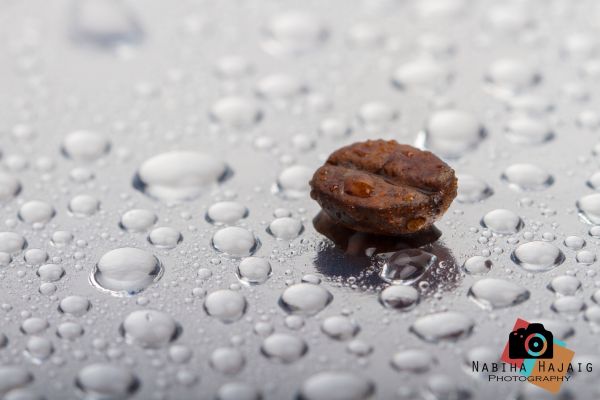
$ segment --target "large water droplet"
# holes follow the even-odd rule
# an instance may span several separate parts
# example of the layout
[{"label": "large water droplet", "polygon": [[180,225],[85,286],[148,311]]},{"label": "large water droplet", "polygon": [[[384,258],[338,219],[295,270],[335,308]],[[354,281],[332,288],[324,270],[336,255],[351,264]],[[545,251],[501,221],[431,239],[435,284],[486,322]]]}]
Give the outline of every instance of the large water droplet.
[{"label": "large water droplet", "polygon": [[163,273],[163,267],[159,260],[153,255],[143,250],[139,249],[126,247],[112,250],[104,254],[100,259],[92,271],[90,278],[91,283],[100,290],[108,292],[113,295],[117,296],[132,295],[139,293],[160,279]]},{"label": "large water droplet", "polygon": [[375,384],[368,379],[362,376],[349,372],[330,372],[328,371],[319,373],[310,377],[303,383],[298,396],[298,400],[331,400],[335,399],[352,400],[364,400],[371,399],[375,392]]},{"label": "large water droplet", "polygon": [[240,319],[245,313],[247,306],[247,302],[243,295],[238,292],[230,290],[218,290],[209,294],[206,298],[204,304],[204,308],[208,315],[215,317],[225,323],[231,323]]},{"label": "large water droplet", "polygon": [[130,343],[146,348],[159,348],[165,346],[177,338],[180,332],[180,328],[174,319],[168,314],[160,311],[152,310],[138,310],[129,314],[123,322],[120,328],[121,333],[126,339]]},{"label": "large water droplet", "polygon": [[600,224],[600,193],[596,193],[581,197],[576,203],[579,213],[580,217],[587,223],[592,224]]},{"label": "large water droplet", "polygon": [[127,368],[116,364],[98,363],[86,366],[81,369],[77,375],[75,382],[76,387],[81,390],[86,397],[98,399],[125,399],[129,397],[137,391],[140,384],[138,378]]},{"label": "large water droplet", "polygon": [[505,169],[501,176],[502,180],[508,183],[510,187],[516,190],[533,191],[543,190],[550,186],[554,183],[554,178],[546,171],[540,167],[532,164],[513,164]]},{"label": "large water droplet", "polygon": [[396,252],[384,262],[383,266],[379,274],[380,278],[388,283],[409,285],[419,279],[430,267],[436,263],[437,257],[432,254],[419,249],[407,249]]},{"label": "large water droplet", "polygon": [[552,269],[561,264],[565,259],[564,255],[560,249],[554,245],[550,243],[542,241],[534,241],[521,244],[511,253],[511,259],[518,265],[528,271],[535,272],[544,272]]},{"label": "large water droplet", "polygon": [[496,234],[505,235],[510,235],[518,232],[523,227],[523,223],[521,219],[517,214],[510,210],[504,209],[496,209],[485,214],[481,221],[482,226],[486,227]]},{"label": "large water droplet", "polygon": [[485,132],[478,119],[473,115],[465,111],[448,109],[434,112],[429,118],[424,129],[417,140],[417,146],[426,148],[446,158],[457,158],[474,149],[481,141],[485,137]]},{"label": "large water droplet", "polygon": [[66,156],[74,160],[79,161],[90,162],[96,160],[109,151],[110,147],[110,143],[106,137],[101,133],[90,131],[81,130],[79,131],[75,131],[67,135],[63,141],[62,146],[62,150]]},{"label": "large water droplet", "polygon": [[267,52],[278,55],[282,54],[298,55],[312,51],[321,45],[327,37],[328,33],[324,26],[314,15],[299,11],[289,11],[276,15],[270,19],[264,29],[264,34],[263,47]]},{"label": "large water droplet", "polygon": [[428,342],[451,341],[456,341],[468,337],[471,333],[475,324],[473,320],[464,314],[458,312],[446,311],[427,315],[419,318],[410,326],[410,331],[417,335],[421,339]]},{"label": "large water droplet", "polygon": [[294,362],[301,358],[308,350],[308,346],[304,340],[295,336],[287,334],[276,333],[265,338],[262,344],[261,349],[262,354],[271,360],[285,364],[289,364]]},{"label": "large water droplet", "polygon": [[227,227],[219,230],[213,235],[211,243],[214,248],[218,251],[234,257],[243,257],[252,255],[257,250],[260,245],[260,243],[253,233],[244,228],[238,227]]},{"label": "large water droplet", "polygon": [[284,310],[290,314],[311,315],[317,314],[319,312],[329,305],[333,299],[333,295],[326,289],[318,285],[304,283],[300,283],[288,287],[283,293],[280,298],[279,303]]},{"label": "large water droplet", "polygon": [[420,296],[417,290],[411,286],[393,285],[386,288],[380,292],[379,299],[380,303],[387,308],[391,308],[403,311],[407,311],[412,309],[417,305]]},{"label": "large water droplet", "polygon": [[484,200],[493,195],[493,189],[483,180],[475,176],[463,174],[458,174],[458,192],[456,200],[461,203],[475,203]]},{"label": "large water droplet", "polygon": [[480,306],[485,309],[494,309],[508,307],[517,305],[529,299],[531,293],[527,289],[507,280],[494,278],[486,278],[478,281],[472,285],[469,291],[468,296]]}]

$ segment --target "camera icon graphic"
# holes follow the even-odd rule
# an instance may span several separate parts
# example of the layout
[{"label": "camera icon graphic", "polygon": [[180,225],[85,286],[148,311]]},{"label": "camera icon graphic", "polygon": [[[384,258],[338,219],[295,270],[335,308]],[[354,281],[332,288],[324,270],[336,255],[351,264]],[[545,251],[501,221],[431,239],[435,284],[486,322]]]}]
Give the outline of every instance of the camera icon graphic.
[{"label": "camera icon graphic", "polygon": [[510,359],[553,359],[553,334],[544,328],[543,324],[539,323],[531,323],[525,328],[519,328],[513,331],[509,335],[509,355]]}]

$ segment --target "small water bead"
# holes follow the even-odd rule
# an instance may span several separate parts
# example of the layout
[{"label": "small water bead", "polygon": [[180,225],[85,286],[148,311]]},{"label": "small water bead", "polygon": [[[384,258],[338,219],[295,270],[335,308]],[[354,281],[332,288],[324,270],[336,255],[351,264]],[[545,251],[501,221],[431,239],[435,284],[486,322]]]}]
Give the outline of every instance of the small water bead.
[{"label": "small water bead", "polygon": [[464,174],[457,174],[458,182],[458,192],[456,200],[461,203],[474,203],[482,201],[493,195],[494,191],[485,181],[475,176]]},{"label": "small water bead", "polygon": [[252,285],[263,284],[272,275],[272,268],[270,262],[266,259],[258,257],[248,257],[241,260],[237,270],[238,279],[244,283]]},{"label": "small water bead", "polygon": [[12,261],[12,257],[10,254],[2,252],[0,252],[0,267],[5,267],[9,265]]},{"label": "small water bead", "polygon": [[576,294],[582,286],[581,282],[578,278],[568,275],[562,275],[552,279],[548,285],[548,289],[554,292],[559,295],[566,296],[572,296]]},{"label": "small water bead", "polygon": [[87,313],[87,311],[91,308],[91,304],[89,300],[85,298],[80,296],[72,295],[64,298],[59,302],[58,310],[62,313],[77,317],[80,317]]},{"label": "small water bead", "polygon": [[304,227],[301,221],[297,219],[288,217],[281,217],[283,218],[278,218],[272,221],[267,228],[267,232],[277,239],[282,240],[292,240],[300,236],[304,229]]},{"label": "small water bead", "polygon": [[67,157],[77,161],[91,162],[96,160],[108,152],[110,148],[110,142],[106,136],[97,132],[82,130],[69,133],[64,139],[62,145],[63,152]]},{"label": "small water bead", "polygon": [[16,177],[7,172],[0,171],[0,202],[7,202],[11,200],[17,196],[21,192],[22,186],[20,180]]},{"label": "small water bead", "polygon": [[45,224],[53,218],[55,214],[55,210],[53,206],[43,201],[33,200],[25,203],[21,206],[18,213],[18,217],[24,222],[31,224]]},{"label": "small water bead", "polygon": [[489,229],[496,234],[505,235],[509,235],[514,234],[521,230],[524,224],[520,217],[517,214],[510,210],[504,209],[496,209],[485,214],[481,221],[481,225]]},{"label": "small water bead", "polygon": [[213,204],[209,207],[206,214],[206,220],[211,223],[217,225],[231,225],[242,219],[246,218],[249,213],[248,208],[242,204],[232,201],[224,201]]},{"label": "small water bead", "polygon": [[285,326],[289,329],[293,330],[297,330],[301,329],[304,325],[305,321],[303,317],[299,315],[289,315],[284,319]]},{"label": "small water bead", "polygon": [[392,285],[381,291],[379,295],[379,301],[384,307],[404,311],[408,311],[414,308],[418,304],[420,296],[418,291],[411,286],[396,285]]},{"label": "small water bead", "polygon": [[224,323],[232,323],[243,317],[247,307],[247,302],[244,296],[237,291],[227,290],[217,290],[207,295],[203,306],[207,314],[218,319]]},{"label": "small water bead", "polygon": [[45,331],[49,326],[48,320],[42,318],[36,317],[30,317],[23,321],[20,327],[21,332],[27,335],[34,335],[39,334]]},{"label": "small water bead", "polygon": [[244,228],[238,227],[226,227],[217,231],[213,236],[211,242],[214,249],[229,256],[238,257],[244,257],[252,255],[259,247],[260,243],[253,233]]},{"label": "small water bead", "polygon": [[245,364],[245,358],[239,349],[231,347],[222,347],[214,350],[210,357],[210,365],[214,370],[227,375],[234,375],[240,372],[243,368]]},{"label": "small water bead", "polygon": [[493,62],[490,66],[486,75],[486,80],[493,85],[500,89],[508,91],[512,93],[520,92],[537,84],[541,79],[539,72],[531,65],[522,60],[512,59],[500,59]]},{"label": "small water bead", "polygon": [[359,333],[360,327],[354,320],[344,316],[332,316],[322,320],[321,329],[331,339],[343,341],[351,339]]},{"label": "small water bead", "polygon": [[373,398],[375,391],[375,384],[367,378],[350,372],[338,371],[325,371],[313,375],[303,382],[298,396],[298,400],[332,400],[336,399],[351,400],[365,400]]},{"label": "small water bead", "polygon": [[575,314],[585,309],[586,307],[585,303],[581,298],[573,296],[561,296],[554,300],[551,306],[552,311],[561,314]]},{"label": "small water bead", "polygon": [[56,284],[47,282],[40,284],[39,291],[40,293],[47,296],[54,294],[56,292],[57,288]]},{"label": "small water bead", "polygon": [[6,395],[11,391],[17,389],[22,388],[34,381],[34,378],[33,374],[23,367],[15,365],[0,365],[0,395]]},{"label": "small water bead", "polygon": [[90,181],[96,177],[93,171],[87,168],[83,167],[75,167],[69,172],[69,176],[72,181],[76,183],[85,183]]},{"label": "small water bead", "polygon": [[209,186],[213,185],[225,179],[229,171],[226,162],[212,155],[191,151],[172,151],[159,154],[148,159],[141,164],[134,180],[134,187],[151,197],[168,202],[177,202],[194,199],[206,192]]},{"label": "small water bead", "polygon": [[335,139],[340,139],[350,135],[352,131],[350,126],[346,120],[341,118],[335,117],[328,117],[321,121],[319,125],[319,132],[321,135]]},{"label": "small water bead", "polygon": [[264,39],[262,43],[264,49],[269,53],[276,55],[300,55],[314,50],[321,46],[328,36],[328,31],[320,20],[313,15],[305,12],[297,11],[288,11],[271,17],[263,29]]},{"label": "small water bead", "polygon": [[48,260],[48,254],[45,250],[39,249],[28,249],[24,255],[24,259],[27,264],[35,266],[40,265],[44,263]]},{"label": "small water bead", "polygon": [[86,398],[107,399],[125,399],[130,397],[138,390],[140,383],[137,377],[126,367],[114,364],[102,363],[97,363],[83,367],[78,373],[75,382],[76,387],[80,390]]},{"label": "small water bead", "polygon": [[80,218],[89,217],[95,214],[99,210],[100,206],[100,201],[94,197],[90,195],[77,195],[71,199],[68,205],[68,209],[71,214],[76,217]]},{"label": "small water bead", "polygon": [[216,400],[261,400],[262,397],[260,392],[255,388],[249,384],[241,382],[229,382],[220,387],[217,394]]},{"label": "small water bead", "polygon": [[120,327],[121,333],[129,343],[145,348],[158,348],[166,346],[173,341],[179,336],[181,329],[175,320],[167,313],[155,310],[138,310],[130,313],[124,320]]},{"label": "small water bead", "polygon": [[514,306],[522,303],[528,300],[531,294],[529,290],[514,283],[503,279],[491,278],[486,278],[478,281],[471,286],[468,293],[469,298],[482,308],[490,310]]},{"label": "small water bead", "polygon": [[473,256],[466,260],[463,264],[463,270],[467,273],[471,275],[483,275],[488,273],[492,267],[493,264],[492,261],[482,256]]},{"label": "small water bead", "polygon": [[308,89],[302,81],[295,77],[285,74],[271,74],[259,80],[257,84],[256,91],[259,96],[265,99],[278,102],[288,102],[308,91]]},{"label": "small water bead", "polygon": [[264,339],[261,348],[261,353],[270,360],[285,364],[289,364],[298,360],[307,353],[308,349],[306,342],[302,339],[292,335],[279,333],[275,333]]},{"label": "small water bead", "polygon": [[469,317],[462,313],[450,311],[446,311],[419,317],[411,326],[409,330],[421,339],[425,341],[435,343],[441,341],[456,341],[470,336],[475,325],[474,321]]},{"label": "small water bead", "polygon": [[528,271],[533,272],[544,272],[552,269],[563,263],[565,259],[563,252],[557,247],[549,242],[536,241],[521,244],[511,253],[511,259],[518,265]]},{"label": "small water bead", "polygon": [[508,121],[505,129],[505,133],[507,137],[511,142],[519,144],[537,144],[547,142],[553,138],[554,134],[548,124],[540,119],[522,115],[520,116],[514,117]]},{"label": "small water bead", "polygon": [[183,239],[183,237],[179,231],[173,228],[169,227],[159,227],[154,229],[149,233],[148,237],[148,241],[153,245],[158,248],[163,249],[171,249],[176,247]]},{"label": "small water bead", "polygon": [[578,250],[584,247],[586,243],[584,239],[578,236],[569,236],[564,239],[564,242],[565,246],[573,250]]},{"label": "small water bead", "polygon": [[106,291],[115,296],[133,295],[142,291],[160,279],[163,273],[163,267],[160,261],[152,254],[140,249],[134,248],[126,247],[112,250],[104,254],[95,266],[91,273],[90,280],[94,286],[103,291]]},{"label": "small water bead", "polygon": [[472,114],[468,112],[460,110],[447,109],[436,111],[430,115],[426,123],[424,131],[420,133],[420,137],[417,141],[417,146],[426,148],[446,158],[458,158],[470,151],[476,148],[485,136],[485,131],[479,120]]},{"label": "small water bead", "polygon": [[174,344],[169,347],[168,354],[169,359],[173,362],[177,364],[185,364],[191,359],[193,355],[193,351],[189,347],[184,345]]},{"label": "small water bead", "polygon": [[41,363],[48,359],[54,352],[54,347],[51,341],[45,337],[35,336],[31,336],[27,341],[25,347],[25,351],[26,355],[30,357],[35,363]]},{"label": "small water bead", "polygon": [[440,63],[434,61],[429,58],[422,58],[405,64],[396,69],[392,76],[392,82],[399,90],[418,90],[423,91],[425,90],[434,92],[444,88],[448,85],[451,79],[451,74],[447,67]]},{"label": "small water bead", "polygon": [[432,266],[437,262],[437,256],[419,249],[406,249],[394,253],[385,261],[379,275],[381,279],[388,283],[408,285],[416,281]]},{"label": "small water bead", "polygon": [[57,264],[44,264],[37,269],[37,274],[43,282],[54,282],[58,281],[65,275],[65,271],[63,267]]},{"label": "small water bead", "polygon": [[232,80],[241,78],[247,75],[252,71],[252,67],[248,61],[244,58],[240,56],[234,55],[230,55],[220,58],[216,63],[215,68],[215,72],[217,76],[223,79]]},{"label": "small water bead", "polygon": [[577,208],[580,216],[586,223],[591,224],[600,224],[600,193],[596,193],[581,197],[576,203]]},{"label": "small water bead", "polygon": [[506,168],[501,175],[502,180],[509,184],[509,187],[515,190],[530,191],[537,191],[546,189],[554,183],[554,177],[540,167],[530,164],[520,163],[522,164],[514,164]]},{"label": "small water bead", "polygon": [[585,250],[582,250],[576,253],[576,260],[579,264],[588,265],[592,265],[596,260],[596,256],[593,252]]},{"label": "small water bead", "polygon": [[277,179],[277,189],[282,196],[287,199],[294,199],[303,198],[307,196],[310,190],[309,182],[311,179],[314,171],[310,168],[302,165],[293,165],[283,170],[279,175]]},{"label": "small water bead", "polygon": [[261,121],[263,114],[257,104],[252,100],[247,98],[234,96],[224,97],[215,102],[212,106],[209,113],[210,119],[216,124],[224,129],[241,130],[247,130],[253,127]]},{"label": "small water bead", "polygon": [[155,213],[149,210],[145,209],[133,209],[126,212],[121,216],[120,223],[120,227],[125,230],[129,232],[142,232],[146,231],[150,228],[157,222],[158,218]]},{"label": "small water bead", "polygon": [[68,321],[60,324],[57,328],[57,336],[63,339],[68,340],[74,340],[84,335],[84,329],[79,323]]},{"label": "small water bead", "polygon": [[299,283],[286,288],[279,299],[280,306],[288,313],[308,316],[317,314],[329,305],[333,299],[333,295],[326,289],[318,285],[306,283]]},{"label": "small water bead", "polygon": [[366,103],[361,106],[358,112],[358,120],[367,130],[381,129],[386,128],[390,123],[398,118],[398,112],[392,108],[389,104],[382,102],[376,101]]},{"label": "small water bead", "polygon": [[435,366],[438,362],[436,357],[428,351],[419,349],[406,349],[408,350],[403,350],[394,354],[391,361],[391,365],[396,371],[403,372],[408,372],[420,374],[425,373]]}]

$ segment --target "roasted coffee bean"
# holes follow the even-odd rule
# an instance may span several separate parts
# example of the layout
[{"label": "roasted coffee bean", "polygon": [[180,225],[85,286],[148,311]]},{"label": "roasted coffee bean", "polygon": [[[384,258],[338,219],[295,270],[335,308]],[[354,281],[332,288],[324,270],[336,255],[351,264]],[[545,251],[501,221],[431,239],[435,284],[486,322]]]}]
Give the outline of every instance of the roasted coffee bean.
[{"label": "roasted coffee bean", "polygon": [[400,235],[416,233],[429,228],[446,211],[457,194],[457,181],[454,170],[432,153],[420,150],[408,145],[400,144],[393,140],[369,140],[365,142],[359,142],[339,149],[330,155],[325,164],[316,171],[311,181],[311,197],[316,200],[333,220],[348,228],[356,231],[384,235]]}]

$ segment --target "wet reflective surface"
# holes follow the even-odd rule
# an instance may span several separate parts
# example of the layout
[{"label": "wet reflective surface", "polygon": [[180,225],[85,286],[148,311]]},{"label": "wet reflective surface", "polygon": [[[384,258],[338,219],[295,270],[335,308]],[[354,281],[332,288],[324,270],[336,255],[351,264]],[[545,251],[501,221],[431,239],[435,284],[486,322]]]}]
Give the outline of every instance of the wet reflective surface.
[{"label": "wet reflective surface", "polygon": [[[577,373],[556,399],[598,398],[600,299],[597,252],[600,238],[599,109],[600,42],[597,30],[600,6],[593,1],[359,0],[351,6],[342,0],[295,2],[163,2],[147,0],[25,0],[0,3],[0,242],[0,399],[330,399],[334,394],[343,399],[551,399],[527,383],[493,383],[470,369],[471,361],[497,361],[517,317],[541,322],[581,360],[594,362],[594,373]],[[333,150],[353,142],[382,138],[433,150],[458,172],[458,196],[444,217],[428,231],[401,238],[363,234],[338,226],[309,197],[309,178]]]}]

